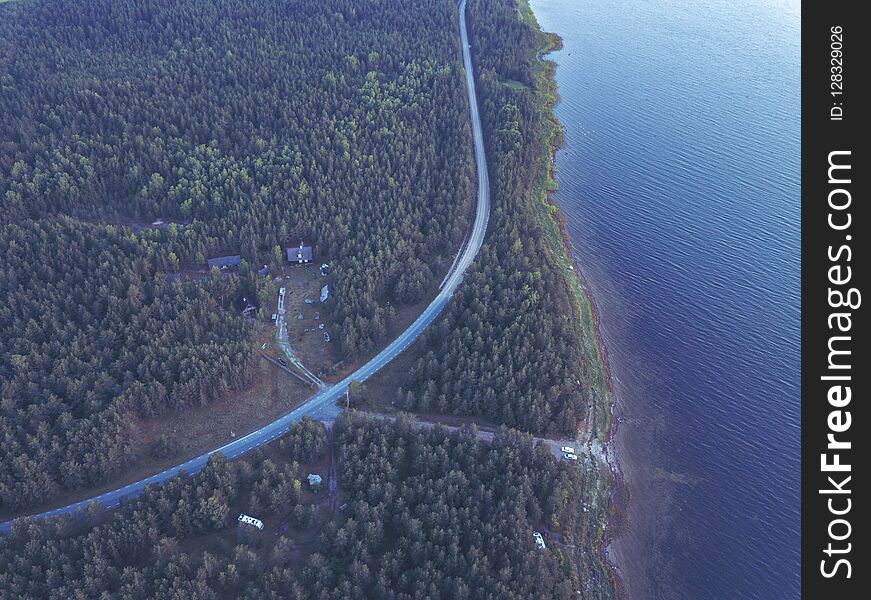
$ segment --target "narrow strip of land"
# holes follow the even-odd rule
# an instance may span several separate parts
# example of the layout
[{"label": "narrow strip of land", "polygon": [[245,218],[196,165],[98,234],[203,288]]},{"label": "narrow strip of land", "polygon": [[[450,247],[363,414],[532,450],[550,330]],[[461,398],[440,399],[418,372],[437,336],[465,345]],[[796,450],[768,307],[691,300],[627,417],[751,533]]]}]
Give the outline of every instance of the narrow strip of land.
[{"label": "narrow strip of land", "polygon": [[[475,220],[467,241],[439,293],[415,321],[375,357],[335,385],[322,389],[298,407],[263,427],[227,444],[143,479],[94,497],[31,516],[28,518],[43,518],[76,512],[95,502],[108,509],[117,506],[122,499],[139,495],[147,485],[161,484],[181,472],[196,473],[204,467],[211,455],[220,452],[227,458],[234,458],[274,440],[285,432],[291,423],[305,416],[320,420],[333,420],[341,410],[335,404],[353,381],[365,381],[400,354],[439,316],[462,281],[464,275],[480,249],[487,227],[490,209],[490,191],[485,152],[465,17],[466,0],[458,4],[459,26],[466,87],[469,102],[478,184],[478,190]],[[0,532],[10,532],[12,521],[0,522]]]}]

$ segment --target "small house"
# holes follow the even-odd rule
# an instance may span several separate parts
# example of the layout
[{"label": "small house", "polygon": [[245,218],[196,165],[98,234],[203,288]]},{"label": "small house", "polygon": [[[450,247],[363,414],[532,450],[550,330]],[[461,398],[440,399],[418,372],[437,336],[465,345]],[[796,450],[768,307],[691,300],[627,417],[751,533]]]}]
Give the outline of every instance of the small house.
[{"label": "small house", "polygon": [[299,247],[286,248],[287,260],[291,263],[301,264],[312,262],[312,248],[308,246],[304,246],[301,240]]},{"label": "small house", "polygon": [[329,287],[330,286],[326,285],[321,288],[320,297],[320,302],[323,303],[327,301],[329,297]]},{"label": "small house", "polygon": [[308,474],[307,478],[310,488],[316,491],[321,487],[322,483],[322,476],[315,474]]},{"label": "small house", "polygon": [[268,265],[263,265],[263,267],[258,270],[258,274],[260,277],[264,277],[268,275],[269,273],[269,269]]},{"label": "small house", "polygon": [[208,259],[208,265],[209,269],[216,268],[220,270],[225,270],[231,268],[239,267],[241,263],[241,256],[237,255],[228,255],[230,256],[225,256]]}]

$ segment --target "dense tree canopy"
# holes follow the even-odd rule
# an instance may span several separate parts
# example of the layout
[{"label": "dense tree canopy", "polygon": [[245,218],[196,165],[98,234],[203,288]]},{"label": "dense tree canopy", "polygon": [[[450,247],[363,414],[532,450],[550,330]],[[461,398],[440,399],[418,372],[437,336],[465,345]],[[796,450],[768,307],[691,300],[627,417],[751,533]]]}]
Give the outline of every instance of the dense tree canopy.
[{"label": "dense tree canopy", "polygon": [[[241,288],[259,285],[243,266],[240,276],[167,285],[165,275],[181,270],[194,275],[211,255],[240,254],[249,265],[280,262],[282,247],[305,240],[314,246],[316,260],[330,261],[335,342],[344,358],[361,356],[389,337],[395,304],[418,302],[449,262],[468,226],[473,176],[467,102],[461,77],[455,7],[450,0],[402,2],[383,0],[254,0],[247,2],[212,0],[26,0],[0,4],[0,248],[5,255],[0,277],[0,509],[24,505],[66,489],[93,483],[115,471],[124,456],[130,413],[147,415],[207,402],[245,379],[248,330],[226,311]],[[158,218],[170,225],[151,228]]]},{"label": "dense tree canopy", "polygon": [[374,0],[212,2],[203,0],[105,0],[83,3],[72,0],[33,0],[24,9],[2,8],[12,17],[0,19],[0,111],[0,195],[5,216],[40,218],[61,212],[84,218],[173,218],[191,224],[166,245],[183,263],[201,264],[208,255],[240,252],[252,264],[270,261],[274,247],[304,239],[314,242],[318,256],[335,261],[339,342],[349,356],[367,351],[386,336],[390,310],[377,300],[418,301],[437,267],[465,231],[472,194],[468,110],[459,70],[454,6],[445,0],[402,3]]},{"label": "dense tree canopy", "polygon": [[[544,446],[535,446],[528,436],[504,430],[492,444],[480,441],[472,429],[455,432],[419,428],[402,418],[396,423],[344,416],[334,426],[340,487],[348,505],[320,533],[311,554],[300,563],[298,547],[312,521],[300,522],[295,515],[315,506],[300,493],[300,456],[286,453],[279,459],[265,457],[264,453],[231,464],[215,456],[200,475],[176,478],[162,488],[154,488],[110,516],[18,523],[10,537],[0,538],[0,599],[101,597],[198,599],[215,597],[318,599],[491,599],[495,600],[564,599],[576,597],[573,565],[556,542],[543,551],[536,548],[531,531],[540,528],[564,535],[577,526],[576,502],[581,472],[555,460]],[[263,532],[244,537],[235,519],[240,509],[259,515],[267,525]],[[294,425],[285,440],[319,436],[316,423]],[[282,521],[290,520],[292,529],[284,531]]]},{"label": "dense tree canopy", "polygon": [[0,224],[0,283],[3,287],[0,313],[0,505],[21,506],[52,496],[61,489],[93,484],[122,467],[129,448],[131,415],[151,416],[169,410],[207,403],[217,395],[242,384],[250,353],[244,344],[245,322],[220,310],[217,299],[222,285],[236,285],[226,277],[198,285],[172,285],[149,268],[152,253],[134,236],[111,226],[94,226],[67,219]]},{"label": "dense tree canopy", "polygon": [[[425,335],[422,352],[398,401],[405,409],[482,416],[493,421],[529,431],[575,432],[584,413],[585,364],[574,306],[561,258],[548,245],[547,236],[554,234],[547,207],[541,205],[536,186],[542,186],[551,148],[542,140],[549,114],[543,108],[534,74],[541,33],[521,20],[514,0],[471,0],[467,9],[477,69],[477,83],[489,163],[493,208],[490,228],[483,248],[441,321]],[[509,80],[523,85],[506,85]]]},{"label": "dense tree canopy", "polygon": [[[390,305],[419,300],[467,229],[473,178],[453,0],[328,0],[312,3],[293,0],[27,1],[0,6],[0,108],[13,117],[0,121],[0,252],[9,259],[0,270],[0,502],[7,507],[98,480],[115,469],[125,454],[127,414],[154,414],[203,402],[245,380],[247,327],[222,307],[221,296],[260,285],[252,273],[170,285],[165,273],[198,265],[214,253],[241,253],[250,264],[276,261],[275,248],[304,238],[331,261],[342,353],[361,356],[390,333]],[[335,422],[332,443],[322,425],[304,419],[272,447],[230,464],[217,456],[195,477],[179,477],[106,515],[18,523],[0,543],[0,598],[106,598],[484,599],[575,598],[578,585],[570,553],[559,544],[580,527],[581,470],[557,461],[527,435],[504,429],[488,444],[473,430],[425,429],[401,417],[395,422],[367,419],[351,413]],[[574,431],[583,412],[583,364],[570,292],[533,200],[548,149],[540,141],[546,115],[533,89],[537,33],[520,19],[514,0],[470,0],[468,11],[495,206],[485,246],[443,317],[427,335],[398,403],[410,409],[476,415],[528,430]],[[343,509],[331,510],[305,490],[303,464],[324,463],[332,451]],[[266,538],[235,532],[238,511],[255,513],[267,522]],[[159,229],[105,225],[147,223],[159,217],[178,224]],[[538,550],[531,535],[535,529],[548,534],[548,549]]]},{"label": "dense tree canopy", "polygon": [[318,599],[366,598],[391,600],[418,598],[517,600],[534,598],[565,599],[576,597],[573,567],[568,556],[554,547],[545,552],[537,549],[531,532],[543,526],[568,535],[578,523],[576,500],[580,489],[580,471],[555,460],[545,445],[534,445],[529,436],[505,430],[491,443],[482,442],[472,429],[449,434],[437,429],[422,429],[401,418],[396,424],[346,416],[335,424],[341,479],[350,499],[346,517],[326,534],[323,547],[308,560],[301,573],[302,586]]}]

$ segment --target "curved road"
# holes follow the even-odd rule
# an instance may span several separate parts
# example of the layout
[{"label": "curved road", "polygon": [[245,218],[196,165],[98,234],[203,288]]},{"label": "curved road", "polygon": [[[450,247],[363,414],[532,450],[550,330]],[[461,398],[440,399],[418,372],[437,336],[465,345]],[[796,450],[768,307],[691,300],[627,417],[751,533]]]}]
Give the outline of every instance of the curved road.
[{"label": "curved road", "polygon": [[[161,484],[182,471],[192,474],[201,470],[211,455],[220,451],[226,458],[234,458],[271,441],[284,433],[292,421],[298,421],[304,416],[331,421],[340,411],[335,404],[352,381],[365,381],[406,349],[440,314],[461,282],[467,269],[479,251],[487,228],[490,206],[489,182],[465,18],[466,0],[462,0],[458,6],[459,21],[466,85],[470,108],[478,182],[477,210],[473,228],[460,257],[454,265],[438,295],[416,320],[391,343],[367,363],[335,385],[318,392],[297,408],[259,429],[220,447],[144,479],[106,493],[29,517],[40,518],[75,512],[95,502],[107,508],[117,507],[121,499],[138,495],[146,485]],[[12,521],[0,522],[0,532],[10,532]]]}]

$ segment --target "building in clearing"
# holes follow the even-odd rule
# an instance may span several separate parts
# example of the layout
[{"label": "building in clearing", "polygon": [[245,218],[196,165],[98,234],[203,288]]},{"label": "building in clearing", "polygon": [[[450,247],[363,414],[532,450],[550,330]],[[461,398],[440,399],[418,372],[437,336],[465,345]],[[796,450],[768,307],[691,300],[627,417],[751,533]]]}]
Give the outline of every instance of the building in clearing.
[{"label": "building in clearing", "polygon": [[208,259],[208,266],[210,270],[216,267],[221,270],[224,270],[233,267],[239,267],[241,262],[241,256],[237,255],[228,255],[230,256],[225,256]]},{"label": "building in clearing", "polygon": [[321,288],[320,297],[320,302],[323,303],[327,301],[329,297],[329,287],[330,286],[326,285]]},{"label": "building in clearing", "polygon": [[313,490],[319,489],[322,484],[322,479],[320,475],[314,474],[308,474],[307,478],[309,485]]},{"label": "building in clearing", "polygon": [[300,264],[312,262],[312,248],[308,246],[304,246],[302,240],[298,247],[286,248],[287,260],[291,263],[295,263]]}]

